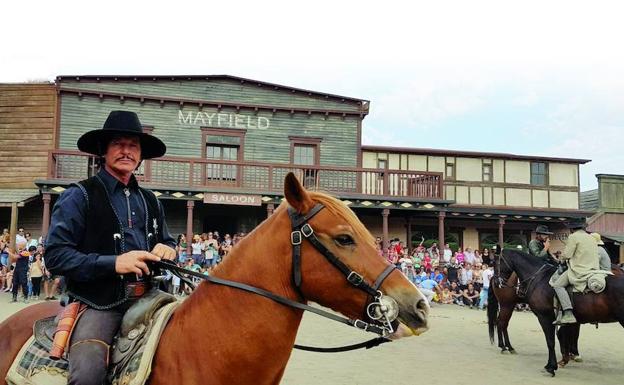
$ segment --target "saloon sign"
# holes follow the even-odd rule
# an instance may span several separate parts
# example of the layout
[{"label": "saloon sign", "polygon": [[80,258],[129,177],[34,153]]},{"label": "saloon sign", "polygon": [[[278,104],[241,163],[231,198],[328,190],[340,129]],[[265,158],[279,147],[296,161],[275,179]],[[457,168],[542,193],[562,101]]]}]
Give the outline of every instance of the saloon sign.
[{"label": "saloon sign", "polygon": [[262,204],[261,195],[234,194],[215,193],[204,193],[204,203],[209,204],[239,205],[254,206],[259,206]]}]

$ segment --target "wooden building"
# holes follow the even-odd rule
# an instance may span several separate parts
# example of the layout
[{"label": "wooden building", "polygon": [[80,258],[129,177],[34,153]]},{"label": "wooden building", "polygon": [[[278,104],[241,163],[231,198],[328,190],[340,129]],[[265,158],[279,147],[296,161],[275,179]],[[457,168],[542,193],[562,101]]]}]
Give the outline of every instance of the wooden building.
[{"label": "wooden building", "polygon": [[34,180],[46,178],[48,174],[48,155],[53,149],[57,114],[56,91],[55,85],[50,83],[30,83],[26,84],[0,84],[0,228],[11,228],[11,233],[15,234],[17,222],[33,235],[41,233],[42,211],[43,204],[38,187],[34,184]]},{"label": "wooden building", "polygon": [[534,157],[521,155],[370,146],[361,145],[362,122],[369,112],[369,101],[225,75],[206,76],[58,76],[56,83],[51,150],[47,153],[45,172],[31,176],[41,194],[39,217],[40,232],[46,234],[51,205],[70,183],[88,177],[97,171],[94,157],[77,151],[76,141],[84,132],[101,127],[110,110],[134,110],[139,116],[145,131],[161,138],[169,149],[164,157],[143,162],[136,175],[143,185],[153,190],[165,206],[169,225],[173,233],[193,233],[218,230],[224,233],[249,231],[270,214],[282,200],[283,177],[290,171],[295,171],[306,187],[328,191],[339,197],[357,213],[374,234],[382,237],[418,240],[421,235],[431,239],[452,240],[465,247],[477,247],[503,240],[510,244],[526,244],[536,224],[547,224],[563,234],[561,223],[571,217],[581,217],[588,214],[579,209],[578,169],[587,160]]},{"label": "wooden building", "polygon": [[587,191],[582,193],[582,208],[593,212],[594,213],[588,220],[588,230],[594,232],[601,234],[602,238],[605,243],[605,247],[609,253],[614,263],[624,263],[624,175],[602,174],[596,175],[598,182],[598,189]]}]

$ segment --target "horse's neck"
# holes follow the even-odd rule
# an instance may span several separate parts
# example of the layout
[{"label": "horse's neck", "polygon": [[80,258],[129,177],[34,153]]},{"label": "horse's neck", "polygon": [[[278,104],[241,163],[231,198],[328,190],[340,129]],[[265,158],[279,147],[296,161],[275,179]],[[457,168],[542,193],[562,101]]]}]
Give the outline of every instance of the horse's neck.
[{"label": "horse's neck", "polygon": [[[162,345],[174,344],[159,358],[175,362],[179,359],[186,360],[188,353],[205,358],[193,364],[198,367],[184,369],[205,375],[206,380],[234,373],[238,379],[245,378],[251,383],[271,383],[279,380],[288,360],[303,312],[276,303],[264,297],[232,288],[203,282],[189,298],[184,301],[174,315],[163,337],[170,341],[161,341]],[[292,299],[298,298],[291,284],[289,257],[290,249],[289,232],[278,230],[289,225],[275,214],[264,225],[257,228],[235,247],[215,271],[214,276],[252,285]],[[186,373],[186,380],[190,383],[194,382],[194,375]]]},{"label": "horse's neck", "polygon": [[540,269],[544,269],[545,262],[544,262],[527,254],[514,253],[513,258],[515,259],[514,264],[514,270],[518,276],[520,280],[524,281],[537,273]]}]

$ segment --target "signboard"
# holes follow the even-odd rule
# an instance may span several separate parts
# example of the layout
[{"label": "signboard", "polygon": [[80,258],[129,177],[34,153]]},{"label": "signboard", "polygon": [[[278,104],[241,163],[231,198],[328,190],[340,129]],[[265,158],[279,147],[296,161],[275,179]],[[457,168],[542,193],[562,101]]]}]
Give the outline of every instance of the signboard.
[{"label": "signboard", "polygon": [[251,129],[266,130],[270,128],[271,121],[268,117],[246,115],[240,114],[225,113],[191,112],[184,113],[180,109],[178,112],[178,123],[182,125],[205,126],[221,128],[222,127],[240,129]]},{"label": "signboard", "polygon": [[262,202],[261,195],[234,194],[218,193],[204,193],[204,203],[209,204],[239,205],[252,206],[261,206]]}]

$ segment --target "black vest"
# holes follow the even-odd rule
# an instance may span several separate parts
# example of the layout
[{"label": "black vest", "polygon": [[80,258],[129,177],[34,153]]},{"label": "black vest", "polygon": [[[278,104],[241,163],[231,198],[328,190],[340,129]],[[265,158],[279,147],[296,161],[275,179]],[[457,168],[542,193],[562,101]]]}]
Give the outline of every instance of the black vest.
[{"label": "black vest", "polygon": [[[125,250],[123,226],[115,214],[104,183],[95,176],[75,184],[83,193],[87,202],[86,225],[85,234],[77,248],[82,254],[95,253],[105,255],[119,255],[129,250]],[[124,303],[128,298],[125,282],[136,279],[135,274],[128,274],[124,276],[118,275],[108,278],[79,282],[66,277],[67,291],[68,295],[83,302],[96,309],[109,309]],[[139,191],[145,205],[147,218],[145,225],[147,243],[150,250],[158,243],[162,242],[160,215],[160,205],[152,192],[139,187]],[[156,222],[157,228],[153,227]],[[119,234],[117,238],[113,236]]]}]

